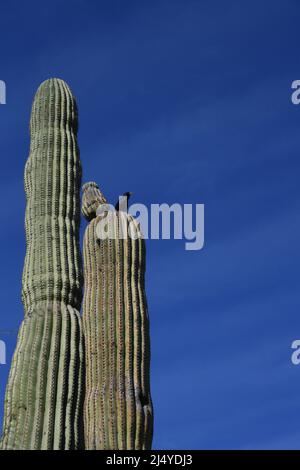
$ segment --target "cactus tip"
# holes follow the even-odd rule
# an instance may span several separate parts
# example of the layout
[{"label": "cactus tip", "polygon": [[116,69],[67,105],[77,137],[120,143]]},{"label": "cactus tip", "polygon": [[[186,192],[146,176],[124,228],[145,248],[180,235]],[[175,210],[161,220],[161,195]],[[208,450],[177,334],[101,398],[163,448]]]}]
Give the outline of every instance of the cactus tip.
[{"label": "cactus tip", "polygon": [[72,92],[67,83],[61,79],[55,78],[50,78],[41,83],[36,93],[33,101],[30,125],[30,130],[32,136],[38,132],[43,128],[55,127],[60,128],[70,127],[77,134],[78,127],[77,104]]},{"label": "cactus tip", "polygon": [[102,204],[107,204],[107,201],[105,197],[99,187],[95,182],[88,182],[83,185],[82,190],[83,194],[82,201],[82,213],[85,218],[90,221],[96,217],[97,213],[97,208]]}]

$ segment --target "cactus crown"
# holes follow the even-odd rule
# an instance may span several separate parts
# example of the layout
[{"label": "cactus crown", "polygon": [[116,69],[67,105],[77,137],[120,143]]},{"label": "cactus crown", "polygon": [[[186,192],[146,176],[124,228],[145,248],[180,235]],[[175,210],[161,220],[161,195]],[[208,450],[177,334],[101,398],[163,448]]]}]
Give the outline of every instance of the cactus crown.
[{"label": "cactus crown", "polygon": [[74,97],[68,85],[63,80],[56,78],[52,78],[43,82],[39,87],[37,91],[33,102],[30,123],[30,129],[31,137],[34,137],[36,133],[44,128],[55,128],[72,129],[74,133],[77,133],[78,127],[78,118],[77,105]]},{"label": "cactus crown", "polygon": [[89,182],[84,184],[82,189],[83,193],[82,202],[82,213],[86,220],[90,221],[96,217],[97,208],[102,204],[107,204],[107,200],[101,191],[98,185],[94,182]]}]

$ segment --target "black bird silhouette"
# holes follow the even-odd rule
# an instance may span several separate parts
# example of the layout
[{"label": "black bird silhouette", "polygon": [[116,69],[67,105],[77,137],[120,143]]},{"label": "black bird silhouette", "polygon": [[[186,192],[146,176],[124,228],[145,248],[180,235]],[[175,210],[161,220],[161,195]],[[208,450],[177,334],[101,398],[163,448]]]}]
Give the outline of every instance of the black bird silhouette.
[{"label": "black bird silhouette", "polygon": [[132,196],[132,192],[125,192],[119,199],[115,206],[115,210],[118,211],[119,211],[119,208],[121,202],[121,208],[127,202],[128,205],[129,198]]}]

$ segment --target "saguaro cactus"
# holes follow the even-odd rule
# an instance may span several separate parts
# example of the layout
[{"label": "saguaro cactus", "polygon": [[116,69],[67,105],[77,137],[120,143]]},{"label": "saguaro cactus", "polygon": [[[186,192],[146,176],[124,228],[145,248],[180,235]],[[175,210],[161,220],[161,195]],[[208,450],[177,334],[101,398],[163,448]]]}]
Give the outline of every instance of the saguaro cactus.
[{"label": "saguaro cactus", "polygon": [[[153,416],[150,392],[149,374],[150,356],[148,313],[144,285],[145,261],[145,245],[137,222],[124,212],[119,212],[107,219],[108,231],[115,236],[105,239],[97,239],[97,225],[104,218],[96,215],[97,207],[107,201],[95,183],[89,183],[84,186],[82,213],[90,222],[86,230],[84,240],[84,267],[85,285],[83,307],[83,323],[86,345],[86,392],[84,412],[85,428],[85,443],[87,449],[150,449],[152,440]],[[120,238],[120,233],[124,234],[129,227],[132,237]]]},{"label": "saguaro cactus", "polygon": [[77,110],[75,101],[69,88],[62,80],[49,79],[39,87],[33,103],[30,126],[31,141],[30,153],[25,170],[25,188],[27,200],[25,224],[27,247],[23,276],[23,286],[22,297],[24,305],[25,317],[20,329],[7,387],[5,402],[2,449],[65,449],[80,448],[82,441],[83,367],[84,362],[81,323],[79,312],[82,296],[82,277],[79,244],[81,167],[76,137],[77,131]]}]

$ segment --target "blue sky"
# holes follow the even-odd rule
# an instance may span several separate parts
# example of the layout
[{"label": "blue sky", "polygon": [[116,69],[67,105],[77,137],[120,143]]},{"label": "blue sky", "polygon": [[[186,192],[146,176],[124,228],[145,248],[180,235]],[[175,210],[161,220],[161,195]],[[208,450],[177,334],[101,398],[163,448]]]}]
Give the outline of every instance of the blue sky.
[{"label": "blue sky", "polygon": [[[23,171],[29,148],[28,125],[32,98],[40,82],[54,76],[67,80],[77,98],[80,122],[79,141],[85,181],[96,180],[110,200],[115,201],[118,194],[128,191],[135,193],[131,202],[156,203],[205,203],[205,247],[200,251],[185,251],[183,241],[148,241],[147,288],[151,320],[152,356],[152,391],[155,408],[154,448],[185,449],[280,449],[300,448],[299,415],[300,368],[291,364],[291,342],[300,338],[300,220],[300,107],[291,103],[291,82],[300,78],[299,35],[300,3],[296,0],[235,1],[211,0],[140,0],[21,2],[12,0],[1,3],[0,54],[0,78],[7,83],[7,104],[0,107],[1,202],[0,263],[1,294],[0,339],[7,342],[9,363],[17,336],[3,330],[17,331],[23,315],[20,297],[21,277],[25,251]],[[0,420],[9,366],[0,365]]]}]

